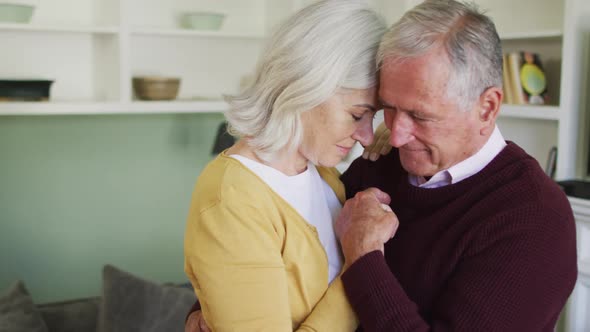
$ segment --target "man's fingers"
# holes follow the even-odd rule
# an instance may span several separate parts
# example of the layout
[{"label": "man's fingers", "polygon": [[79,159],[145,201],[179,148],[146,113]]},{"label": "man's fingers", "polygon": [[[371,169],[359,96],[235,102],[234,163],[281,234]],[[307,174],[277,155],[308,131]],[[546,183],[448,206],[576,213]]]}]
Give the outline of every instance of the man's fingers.
[{"label": "man's fingers", "polygon": [[389,231],[387,237],[384,242],[386,242],[390,239],[393,238],[397,231],[399,225],[399,221],[397,217],[393,211],[387,206],[389,209],[382,219],[385,223],[389,224]]},{"label": "man's fingers", "polygon": [[393,212],[391,208],[389,207],[390,206],[382,203],[381,202],[381,206],[384,211],[389,212]]},{"label": "man's fingers", "polygon": [[185,332],[200,332],[199,324],[200,316],[200,311],[195,311],[190,314],[186,322],[185,327]]},{"label": "man's fingers", "polygon": [[372,187],[363,191],[364,193],[368,193],[373,195],[379,202],[379,203],[389,205],[391,202],[391,197],[386,193],[374,187]]},{"label": "man's fingers", "polygon": [[197,332],[212,332],[209,330],[209,326],[207,326],[207,322],[205,322],[205,317],[203,317],[203,312],[199,310],[198,312],[197,310],[198,315],[197,316],[197,328],[199,329],[194,331]]},{"label": "man's fingers", "polygon": [[389,154],[392,149],[392,147],[389,143],[389,137],[388,135],[386,144],[383,144],[381,148],[380,154],[383,155],[385,155]]},{"label": "man's fingers", "polygon": [[206,323],[204,318],[202,314],[200,315],[199,324],[200,332],[210,332],[208,325]]}]

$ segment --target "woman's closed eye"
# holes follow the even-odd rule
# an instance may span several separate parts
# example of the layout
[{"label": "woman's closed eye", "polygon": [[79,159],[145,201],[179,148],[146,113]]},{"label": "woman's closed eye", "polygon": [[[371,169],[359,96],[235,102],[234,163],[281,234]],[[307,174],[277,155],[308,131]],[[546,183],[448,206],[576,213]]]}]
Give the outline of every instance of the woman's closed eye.
[{"label": "woman's closed eye", "polygon": [[370,116],[371,119],[373,119],[377,116],[376,115],[377,112],[373,110],[365,110],[365,111],[359,114],[360,113],[351,113],[352,118],[357,122],[363,119],[363,117],[368,116]]}]

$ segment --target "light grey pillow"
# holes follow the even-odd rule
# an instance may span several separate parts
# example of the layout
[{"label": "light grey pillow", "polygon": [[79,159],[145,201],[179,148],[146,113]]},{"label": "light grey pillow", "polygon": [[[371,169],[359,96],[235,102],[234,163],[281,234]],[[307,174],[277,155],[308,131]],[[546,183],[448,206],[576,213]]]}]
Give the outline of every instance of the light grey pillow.
[{"label": "light grey pillow", "polygon": [[99,322],[98,332],[132,332],[136,331],[149,332],[173,331],[184,332],[184,324],[186,315],[196,300],[194,293],[190,289],[162,285],[139,278],[107,264],[103,269],[103,298]]},{"label": "light grey pillow", "polygon": [[17,281],[4,292],[0,296],[0,331],[21,332],[47,332],[48,330],[39,312],[34,304],[32,299],[25,287],[23,281]]},{"label": "light grey pillow", "polygon": [[98,318],[98,314],[100,306],[100,298],[95,297],[91,298],[81,298],[42,304],[38,304],[37,307],[42,316],[45,323],[50,332],[95,332],[97,327]]}]

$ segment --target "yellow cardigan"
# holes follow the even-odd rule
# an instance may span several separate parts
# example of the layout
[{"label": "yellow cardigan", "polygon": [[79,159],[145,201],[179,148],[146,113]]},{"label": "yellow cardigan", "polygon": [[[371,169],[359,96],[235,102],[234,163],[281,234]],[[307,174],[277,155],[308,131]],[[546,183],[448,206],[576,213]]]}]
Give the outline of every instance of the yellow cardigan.
[{"label": "yellow cardigan", "polygon": [[[339,276],[328,286],[328,266],[327,257],[314,227],[308,223],[287,203],[253,172],[236,160],[222,153],[207,166],[199,177],[193,194],[184,241],[185,271],[195,289],[205,318],[212,331],[316,331],[325,332],[355,331],[358,322],[347,300]],[[342,203],[344,199],[344,188],[335,169],[318,167],[319,174],[333,189]]]}]

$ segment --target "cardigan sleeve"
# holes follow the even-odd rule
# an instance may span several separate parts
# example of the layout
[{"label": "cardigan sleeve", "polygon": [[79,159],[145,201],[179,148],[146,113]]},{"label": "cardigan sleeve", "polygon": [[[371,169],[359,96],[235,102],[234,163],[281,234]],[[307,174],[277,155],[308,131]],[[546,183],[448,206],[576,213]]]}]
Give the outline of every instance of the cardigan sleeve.
[{"label": "cardigan sleeve", "polygon": [[[288,277],[281,255],[282,239],[275,229],[272,222],[266,219],[261,213],[238,204],[225,204],[221,202],[198,214],[198,222],[189,219],[185,240],[185,270],[196,290],[205,319],[213,331],[293,331],[288,292]],[[324,295],[304,322],[298,327],[298,331],[354,331],[358,323],[353,311],[347,301],[341,281],[338,277],[329,287]]]},{"label": "cardigan sleeve", "polygon": [[481,231],[479,241],[467,252],[434,302],[430,317],[422,317],[419,308],[408,296],[390,269],[384,256],[378,250],[367,254],[353,264],[342,276],[345,289],[365,331],[539,331],[552,330],[551,322],[556,320],[574,286],[577,274],[574,219],[537,206],[538,213],[528,213],[533,218],[541,218],[553,221],[534,225],[538,227],[518,228],[514,219],[498,220],[489,220]]}]

